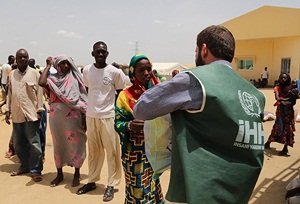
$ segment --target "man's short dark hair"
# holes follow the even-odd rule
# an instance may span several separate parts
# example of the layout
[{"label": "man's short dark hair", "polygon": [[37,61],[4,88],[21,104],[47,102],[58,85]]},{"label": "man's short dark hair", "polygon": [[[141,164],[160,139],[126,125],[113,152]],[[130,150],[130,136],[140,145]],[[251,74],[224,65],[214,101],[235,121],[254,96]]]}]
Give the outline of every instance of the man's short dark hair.
[{"label": "man's short dark hair", "polygon": [[8,57],[8,61],[9,61],[13,58],[14,59],[15,58],[14,55],[9,55]]},{"label": "man's short dark hair", "polygon": [[233,36],[231,32],[226,28],[222,26],[218,25],[214,25],[208,27],[199,33],[197,37],[197,46],[201,49],[202,45],[205,43],[207,47],[210,51],[214,57],[223,59],[227,61],[232,62],[234,56],[235,46],[235,41]]},{"label": "man's short dark hair", "polygon": [[96,42],[93,46],[93,50],[95,50],[95,47],[99,45],[104,45],[106,48],[107,50],[107,46],[106,43],[103,42],[103,41],[100,41]]}]

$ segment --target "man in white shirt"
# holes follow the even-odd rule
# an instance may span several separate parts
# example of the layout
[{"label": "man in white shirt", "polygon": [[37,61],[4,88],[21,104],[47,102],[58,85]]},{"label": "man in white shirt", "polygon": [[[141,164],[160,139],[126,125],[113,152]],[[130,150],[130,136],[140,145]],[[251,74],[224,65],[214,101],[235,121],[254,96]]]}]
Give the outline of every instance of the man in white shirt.
[{"label": "man in white shirt", "polygon": [[[7,79],[8,73],[9,73],[11,69],[11,65],[14,63],[15,59],[16,58],[12,55],[9,55],[8,59],[8,63],[3,64],[2,67],[1,81],[1,85],[3,101],[7,100],[6,99],[7,89],[6,90]],[[3,105],[1,103],[1,107],[5,104],[4,102]]]},{"label": "man in white shirt", "polygon": [[267,67],[265,67],[265,68],[261,74],[261,77],[262,81],[261,86],[262,88],[266,87],[268,83],[268,79],[269,75],[267,69]]},{"label": "man in white shirt", "polygon": [[89,170],[88,177],[88,183],[81,188],[76,192],[78,195],[83,194],[96,188],[96,182],[100,180],[100,175],[105,157],[105,151],[107,155],[108,171],[108,182],[106,190],[103,197],[103,201],[107,202],[112,200],[114,195],[114,186],[120,183],[122,169],[121,162],[120,147],[119,138],[114,129],[114,121],[115,113],[114,109],[115,103],[115,95],[118,90],[125,88],[125,75],[122,70],[106,63],[106,59],[109,53],[107,50],[107,45],[101,41],[95,43],[93,47],[92,55],[95,59],[95,63],[84,67],[83,74],[83,79],[85,84],[88,89],[88,106],[86,115],[88,146],[88,166]]}]

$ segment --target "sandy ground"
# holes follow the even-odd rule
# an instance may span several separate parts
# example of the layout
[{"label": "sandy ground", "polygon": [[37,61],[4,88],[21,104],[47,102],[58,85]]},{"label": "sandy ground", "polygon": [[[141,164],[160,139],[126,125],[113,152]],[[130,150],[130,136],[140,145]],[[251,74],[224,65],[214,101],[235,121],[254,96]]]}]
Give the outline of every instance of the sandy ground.
[{"label": "sandy ground", "polygon": [[[11,177],[10,172],[17,169],[19,165],[17,156],[7,159],[4,156],[8,148],[8,143],[11,133],[12,126],[5,123],[4,119],[4,115],[0,114],[0,134],[1,138],[0,147],[0,176],[1,180],[0,189],[0,204],[15,204],[22,203],[35,204],[39,203],[48,204],[66,204],[64,203],[81,204],[85,203],[92,204],[96,204],[103,203],[102,199],[107,177],[107,166],[105,161],[103,170],[101,174],[101,179],[97,184],[97,189],[86,194],[82,195],[76,195],[76,191],[79,187],[71,187],[71,183],[74,169],[70,167],[64,167],[65,177],[64,181],[58,186],[53,188],[49,187],[49,183],[57,175],[53,158],[52,143],[49,127],[47,131],[46,162],[44,164],[43,177],[43,181],[38,183],[33,182],[30,176],[26,175]],[[300,142],[298,139],[298,132],[296,131],[296,142],[294,148],[289,149],[291,157],[282,157],[277,155],[282,148],[282,144],[271,143],[271,149],[265,151],[265,160],[263,168],[249,203],[254,204],[280,204],[285,203],[284,197],[286,185],[294,178],[298,176],[298,172],[300,165]],[[275,113],[273,89],[261,89],[266,96],[267,101],[265,110],[270,112]],[[120,204],[124,203],[124,178],[123,176],[121,184],[116,187],[115,198],[109,203]],[[162,188],[164,193],[167,191],[170,172],[166,171],[161,177]],[[87,162],[85,162],[81,170],[81,183],[80,187],[87,182]],[[269,121],[264,123],[264,129],[267,138],[269,135],[274,121]],[[300,130],[300,125],[296,123],[296,130]],[[299,103],[294,108],[300,110]]]}]

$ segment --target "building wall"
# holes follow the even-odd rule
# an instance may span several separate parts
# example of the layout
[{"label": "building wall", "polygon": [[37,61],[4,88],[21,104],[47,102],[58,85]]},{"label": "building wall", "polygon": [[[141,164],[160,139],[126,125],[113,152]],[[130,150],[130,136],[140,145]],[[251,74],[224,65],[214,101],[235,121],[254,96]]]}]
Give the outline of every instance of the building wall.
[{"label": "building wall", "polygon": [[[300,37],[288,37],[286,38],[281,38],[261,40],[257,40],[237,41],[236,46],[235,56],[233,62],[233,67],[241,76],[247,80],[254,79],[257,81],[260,77],[264,67],[268,67],[269,75],[269,85],[273,85],[275,81],[278,77],[281,72],[281,58],[291,58],[290,74],[292,79],[300,79]],[[241,70],[237,68],[237,59],[247,57],[251,57],[254,59],[253,70]]]},{"label": "building wall", "polygon": [[274,54],[273,65],[274,63],[273,70],[273,76],[277,79],[279,75],[281,72],[281,59],[284,58],[291,58],[290,73],[292,79],[299,79],[300,77],[300,37],[291,37],[287,38],[283,38],[275,40],[274,47]]},{"label": "building wall", "polygon": [[[251,79],[255,79],[256,81],[260,78],[261,74],[265,67],[268,67],[269,73],[272,66],[272,59],[273,41],[269,40],[262,40],[256,41],[252,40],[250,41],[237,41],[236,44],[235,56],[233,62],[233,68],[244,78],[249,81]],[[237,60],[243,58],[247,58],[250,57],[254,59],[253,70],[242,70],[237,68]]]}]

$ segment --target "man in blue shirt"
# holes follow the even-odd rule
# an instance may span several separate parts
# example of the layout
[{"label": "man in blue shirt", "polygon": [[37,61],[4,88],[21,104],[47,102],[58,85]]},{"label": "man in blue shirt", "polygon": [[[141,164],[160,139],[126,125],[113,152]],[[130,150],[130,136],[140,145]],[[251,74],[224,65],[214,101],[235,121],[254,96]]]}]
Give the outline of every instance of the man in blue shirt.
[{"label": "man in blue shirt", "polygon": [[198,33],[195,62],[198,67],[181,72],[169,81],[159,84],[145,92],[139,99],[134,107],[134,117],[143,120],[149,120],[170,113],[173,125],[171,175],[166,199],[171,202],[195,204],[202,203],[247,203],[255,186],[263,164],[264,136],[261,120],[265,104],[265,96],[250,83],[238,75],[231,67],[231,62],[234,56],[235,44],[234,38],[230,31],[222,26],[211,26]]}]

